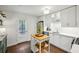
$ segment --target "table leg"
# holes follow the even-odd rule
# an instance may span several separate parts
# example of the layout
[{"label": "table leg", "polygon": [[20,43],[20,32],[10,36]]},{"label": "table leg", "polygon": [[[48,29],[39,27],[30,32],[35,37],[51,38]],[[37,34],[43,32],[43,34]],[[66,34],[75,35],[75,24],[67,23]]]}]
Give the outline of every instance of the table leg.
[{"label": "table leg", "polygon": [[[50,53],[50,40],[48,40],[48,53]],[[48,39],[50,39],[49,37]]]},{"label": "table leg", "polygon": [[41,41],[39,44],[39,53],[41,53]]},{"label": "table leg", "polygon": [[50,41],[49,43],[48,41],[49,47],[48,46],[49,51],[48,51],[50,54]]}]

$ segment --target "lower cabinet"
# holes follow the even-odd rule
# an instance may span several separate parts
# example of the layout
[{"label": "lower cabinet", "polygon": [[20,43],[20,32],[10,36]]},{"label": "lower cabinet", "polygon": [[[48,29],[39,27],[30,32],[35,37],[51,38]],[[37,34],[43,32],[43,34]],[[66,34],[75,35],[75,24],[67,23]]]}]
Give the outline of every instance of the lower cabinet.
[{"label": "lower cabinet", "polygon": [[53,34],[51,37],[53,38],[50,39],[50,43],[58,47],[59,48],[60,48],[66,51],[70,52],[73,39],[73,38],[68,36],[56,33],[57,34]]},{"label": "lower cabinet", "polygon": [[5,36],[2,40],[1,42],[0,40],[0,53],[5,53],[7,48],[7,36]]}]

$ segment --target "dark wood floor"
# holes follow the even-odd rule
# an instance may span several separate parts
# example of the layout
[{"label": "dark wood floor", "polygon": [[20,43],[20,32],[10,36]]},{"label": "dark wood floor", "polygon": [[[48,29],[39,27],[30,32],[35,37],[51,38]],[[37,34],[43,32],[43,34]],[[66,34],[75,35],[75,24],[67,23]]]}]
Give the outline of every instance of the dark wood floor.
[{"label": "dark wood floor", "polygon": [[7,53],[31,53],[30,44],[30,42],[22,42],[24,43],[20,43],[18,44],[7,48]]},{"label": "dark wood floor", "polygon": [[[30,48],[30,42],[22,42],[24,43],[20,43],[18,44],[7,48],[7,53],[32,53],[31,49]],[[65,51],[61,49],[56,47],[56,46],[50,44],[50,53],[67,53]]]}]

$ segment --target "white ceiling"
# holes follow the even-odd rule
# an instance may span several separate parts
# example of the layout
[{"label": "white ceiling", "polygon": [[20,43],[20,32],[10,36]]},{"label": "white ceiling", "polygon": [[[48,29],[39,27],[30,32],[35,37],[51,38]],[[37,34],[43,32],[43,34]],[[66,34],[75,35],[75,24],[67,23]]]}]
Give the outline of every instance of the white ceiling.
[{"label": "white ceiling", "polygon": [[51,12],[55,12],[55,11],[63,9],[71,6],[72,5],[0,5],[0,10],[12,11],[16,12],[25,13],[31,15],[38,16],[43,15],[43,13],[41,9],[45,7],[50,7],[51,8]]}]

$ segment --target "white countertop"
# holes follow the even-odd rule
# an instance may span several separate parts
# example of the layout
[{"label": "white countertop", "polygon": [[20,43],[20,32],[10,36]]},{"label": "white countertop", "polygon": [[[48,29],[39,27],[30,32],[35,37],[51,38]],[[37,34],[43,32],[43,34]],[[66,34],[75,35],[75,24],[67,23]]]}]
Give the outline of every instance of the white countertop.
[{"label": "white countertop", "polygon": [[2,41],[4,39],[6,35],[0,35],[0,41]]},{"label": "white countertop", "polygon": [[77,38],[79,38],[79,33],[60,33],[62,32],[58,33],[58,34],[67,36]]},{"label": "white countertop", "polygon": [[61,35],[69,36],[72,37],[79,38],[79,28],[75,27],[72,28],[68,27],[70,28],[66,27],[68,28],[60,28],[62,29],[57,32],[50,31],[46,31],[44,32],[49,32],[50,34],[57,33]]},{"label": "white countertop", "polygon": [[48,34],[52,34],[56,33],[62,35],[69,36],[70,37],[79,38],[79,33],[78,32],[76,33],[72,33],[60,32],[55,32],[47,31],[45,31],[50,33]]},{"label": "white countertop", "polygon": [[60,34],[72,37],[79,38],[79,28],[77,27],[66,27],[62,28],[59,32]]}]

